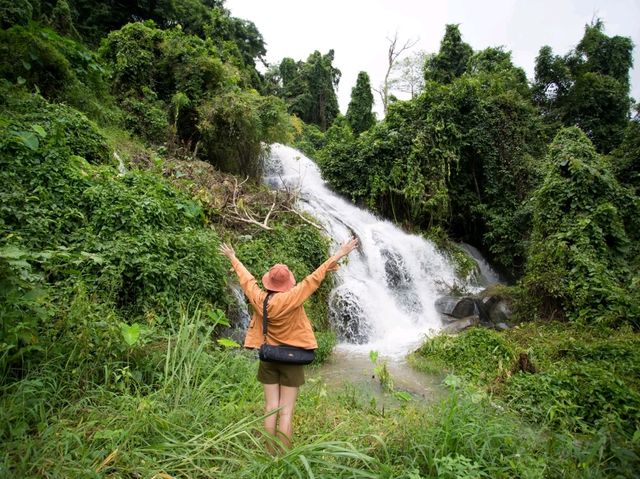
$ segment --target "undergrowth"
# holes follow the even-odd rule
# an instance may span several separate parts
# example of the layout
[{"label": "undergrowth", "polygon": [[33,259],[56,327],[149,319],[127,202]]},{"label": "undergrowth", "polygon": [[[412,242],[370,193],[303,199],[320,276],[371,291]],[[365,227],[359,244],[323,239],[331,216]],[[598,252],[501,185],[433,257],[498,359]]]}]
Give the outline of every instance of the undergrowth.
[{"label": "undergrowth", "polygon": [[569,450],[575,461],[577,477],[633,477],[633,471],[640,467],[640,387],[638,370],[640,337],[629,328],[616,329],[586,327],[580,324],[559,322],[525,323],[502,333],[476,328],[464,332],[457,336],[440,335],[428,340],[412,357],[413,365],[426,372],[442,369],[454,371],[469,384],[492,397],[496,404],[549,435],[549,446],[563,458]]}]

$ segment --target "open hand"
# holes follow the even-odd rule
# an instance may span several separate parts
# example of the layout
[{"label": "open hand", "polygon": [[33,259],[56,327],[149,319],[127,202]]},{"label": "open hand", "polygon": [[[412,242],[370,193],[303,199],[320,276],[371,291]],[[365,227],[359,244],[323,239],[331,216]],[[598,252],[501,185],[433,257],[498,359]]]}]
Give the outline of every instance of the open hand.
[{"label": "open hand", "polygon": [[223,243],[219,246],[219,250],[220,254],[226,256],[229,260],[233,260],[235,257],[235,252],[233,248],[229,245],[225,243]]},{"label": "open hand", "polygon": [[358,240],[356,237],[352,237],[342,243],[336,254],[340,257],[344,257],[357,248],[358,244]]}]

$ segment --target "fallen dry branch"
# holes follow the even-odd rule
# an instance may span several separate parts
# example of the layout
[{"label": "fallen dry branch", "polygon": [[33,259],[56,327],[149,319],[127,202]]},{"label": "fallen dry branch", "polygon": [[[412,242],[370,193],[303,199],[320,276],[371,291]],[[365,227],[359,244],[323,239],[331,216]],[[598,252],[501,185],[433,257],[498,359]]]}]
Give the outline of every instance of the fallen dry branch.
[{"label": "fallen dry branch", "polygon": [[230,207],[231,213],[227,215],[222,214],[224,218],[233,221],[238,221],[255,225],[266,230],[271,230],[272,228],[268,226],[268,222],[277,204],[277,192],[274,192],[274,200],[269,211],[262,222],[255,218],[253,213],[245,206],[242,200],[238,201],[239,189],[250,179],[247,177],[239,184],[237,178],[235,180],[234,178],[235,184],[232,195],[232,202]]}]

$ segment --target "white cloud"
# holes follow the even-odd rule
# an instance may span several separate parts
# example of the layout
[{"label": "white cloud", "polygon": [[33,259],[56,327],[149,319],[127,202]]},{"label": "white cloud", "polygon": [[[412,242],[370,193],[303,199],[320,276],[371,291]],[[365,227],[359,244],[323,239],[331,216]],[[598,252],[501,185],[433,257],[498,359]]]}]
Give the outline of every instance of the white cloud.
[{"label": "white cloud", "polygon": [[325,54],[331,49],[335,50],[334,66],[343,72],[338,94],[341,111],[346,112],[352,88],[355,84],[358,72],[365,71],[369,74],[373,85],[379,85],[383,79],[387,64],[388,37],[392,37],[397,30],[400,40],[420,38],[413,50],[437,51],[447,23],[459,23],[463,39],[476,50],[502,45],[513,52],[514,63],[524,69],[532,79],[535,58],[541,46],[550,45],[556,54],[564,54],[576,45],[582,37],[585,25],[597,16],[604,20],[607,35],[630,36],[635,44],[634,61],[636,67],[631,73],[632,97],[640,101],[640,2],[636,0],[478,0],[426,1],[396,0],[328,0],[311,2],[302,0],[226,0],[225,4],[234,16],[253,21],[267,42],[267,62],[278,63],[284,56],[304,61],[315,49]]}]

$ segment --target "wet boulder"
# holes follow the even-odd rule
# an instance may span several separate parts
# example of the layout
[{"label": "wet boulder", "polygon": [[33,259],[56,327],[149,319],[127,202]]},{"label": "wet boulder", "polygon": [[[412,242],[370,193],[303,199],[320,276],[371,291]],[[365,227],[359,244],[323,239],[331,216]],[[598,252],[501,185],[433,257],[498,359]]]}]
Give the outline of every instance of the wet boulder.
[{"label": "wet boulder", "polygon": [[511,321],[513,314],[511,300],[506,296],[492,288],[488,288],[479,294],[479,301],[481,308],[486,314],[490,323],[497,325],[502,323],[503,325]]},{"label": "wet boulder", "polygon": [[435,302],[435,308],[440,314],[459,319],[475,315],[477,315],[477,307],[474,298],[466,296],[462,297],[446,296],[438,298]]},{"label": "wet boulder", "polygon": [[363,310],[356,296],[351,292],[347,290],[337,290],[332,296],[329,301],[330,307],[329,317],[335,331],[339,339],[354,344],[364,344],[368,341],[370,333],[370,327],[367,321]]},{"label": "wet boulder", "polygon": [[456,333],[466,329],[470,327],[475,326],[479,324],[479,320],[478,316],[467,316],[469,317],[459,319],[450,317],[452,320],[447,321],[443,328],[444,331],[448,333]]},{"label": "wet boulder", "polygon": [[500,330],[507,329],[513,315],[510,299],[497,288],[487,288],[478,294],[458,297],[452,296],[445,296],[438,298],[435,302],[435,308],[440,314],[446,330],[458,331],[475,324]]},{"label": "wet boulder", "polygon": [[391,288],[405,288],[413,282],[401,255],[394,251],[387,249],[381,250],[381,254],[384,259],[385,274],[388,286]]}]

